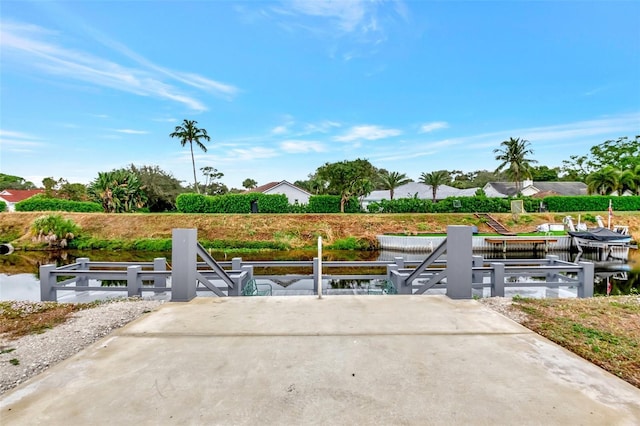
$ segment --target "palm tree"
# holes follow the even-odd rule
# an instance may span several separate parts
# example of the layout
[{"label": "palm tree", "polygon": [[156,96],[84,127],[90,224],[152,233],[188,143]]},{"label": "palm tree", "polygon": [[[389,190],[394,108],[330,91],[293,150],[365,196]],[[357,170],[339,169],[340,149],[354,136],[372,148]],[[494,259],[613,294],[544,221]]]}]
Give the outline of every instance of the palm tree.
[{"label": "palm tree", "polygon": [[425,184],[431,186],[432,192],[432,200],[435,204],[436,200],[436,195],[438,187],[450,181],[450,176],[446,171],[442,170],[440,171],[435,171],[431,173],[422,173],[420,177],[420,182]]},{"label": "palm tree", "polygon": [[600,195],[606,195],[616,190],[619,185],[619,171],[611,166],[607,166],[588,175],[586,179],[587,189],[590,194],[596,193]]},{"label": "palm tree", "polygon": [[516,189],[516,193],[520,193],[520,183],[524,177],[530,176],[530,165],[538,161],[526,157],[534,152],[529,148],[530,142],[524,139],[516,138],[511,138],[502,142],[503,149],[497,148],[493,152],[497,154],[495,159],[502,162],[496,170],[496,174],[502,171],[506,168],[506,174],[514,180]]},{"label": "palm tree", "polygon": [[394,172],[389,172],[385,170],[380,174],[379,179],[381,184],[384,189],[388,189],[390,192],[390,199],[393,200],[394,198],[394,190],[398,187],[410,182],[412,181],[404,173]]},{"label": "palm tree", "polygon": [[184,119],[182,125],[176,126],[175,131],[169,135],[171,137],[180,139],[181,146],[185,146],[188,141],[191,153],[195,188],[198,194],[199,190],[197,182],[194,156],[193,149],[193,143],[195,142],[198,147],[206,153],[208,148],[199,140],[202,139],[210,142],[210,138],[208,135],[206,130],[196,127],[197,121]]}]

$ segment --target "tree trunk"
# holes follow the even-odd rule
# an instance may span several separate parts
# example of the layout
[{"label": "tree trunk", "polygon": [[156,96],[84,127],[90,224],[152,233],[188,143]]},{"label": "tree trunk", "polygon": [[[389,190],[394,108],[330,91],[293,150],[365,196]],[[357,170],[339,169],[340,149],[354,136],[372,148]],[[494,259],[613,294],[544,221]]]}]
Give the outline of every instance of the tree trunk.
[{"label": "tree trunk", "polygon": [[192,141],[190,141],[190,146],[192,161],[193,172],[194,178],[194,184],[196,191],[198,194],[200,193],[199,188],[197,182],[196,172],[195,165],[194,155],[193,150]]}]

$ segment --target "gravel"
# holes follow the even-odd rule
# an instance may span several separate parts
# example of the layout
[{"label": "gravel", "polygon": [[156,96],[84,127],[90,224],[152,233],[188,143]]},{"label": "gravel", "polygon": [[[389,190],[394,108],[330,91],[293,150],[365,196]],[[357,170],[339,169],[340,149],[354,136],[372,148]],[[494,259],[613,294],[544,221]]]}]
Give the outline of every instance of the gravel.
[{"label": "gravel", "polygon": [[76,312],[70,320],[49,330],[44,333],[25,336],[14,340],[0,338],[0,395],[59,362],[77,353],[89,345],[144,314],[156,309],[163,301],[153,300],[125,300],[102,304],[97,307]]},{"label": "gravel", "polygon": [[489,298],[485,298],[479,299],[482,304],[492,309],[516,322],[522,324],[526,319],[526,313],[520,310],[513,307],[511,298],[501,297],[491,297]]}]

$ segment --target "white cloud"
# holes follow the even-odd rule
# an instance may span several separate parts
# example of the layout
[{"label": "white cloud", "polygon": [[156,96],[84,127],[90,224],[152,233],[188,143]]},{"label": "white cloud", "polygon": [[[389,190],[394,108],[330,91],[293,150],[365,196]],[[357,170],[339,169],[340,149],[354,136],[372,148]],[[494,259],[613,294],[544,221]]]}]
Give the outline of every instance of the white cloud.
[{"label": "white cloud", "polygon": [[278,156],[278,153],[274,150],[269,148],[257,147],[251,148],[235,148],[231,150],[229,157],[234,160],[252,160],[259,159],[270,158]]},{"label": "white cloud", "polygon": [[196,111],[203,111],[207,109],[203,102],[187,93],[175,84],[177,82],[198,89],[228,98],[237,94],[238,90],[235,86],[222,83],[191,73],[168,70],[149,61],[122,45],[112,41],[94,31],[91,32],[101,43],[134,60],[141,66],[137,68],[124,66],[115,62],[98,57],[90,53],[61,46],[55,42],[52,32],[36,26],[6,21],[2,21],[0,28],[0,46],[3,51],[3,61],[15,61],[47,74],[90,83],[96,85],[139,95],[169,100],[183,104]]},{"label": "white cloud", "polygon": [[281,142],[280,146],[283,151],[294,154],[296,153],[319,152],[323,152],[326,150],[323,144],[315,141],[295,140],[288,140]]},{"label": "white cloud", "polygon": [[0,129],[0,147],[4,151],[18,153],[29,153],[34,152],[45,144],[41,142],[38,137],[25,133]]},{"label": "white cloud", "polygon": [[447,122],[439,121],[440,122],[435,122],[427,123],[423,124],[420,128],[420,133],[426,133],[431,132],[436,130],[448,128],[449,126]]},{"label": "white cloud", "polygon": [[340,123],[328,120],[325,120],[317,124],[309,123],[304,126],[303,134],[318,133],[326,133],[332,130],[332,129],[341,127]]},{"label": "white cloud", "polygon": [[149,134],[149,131],[138,130],[130,129],[114,129],[115,132],[127,134],[133,134],[138,135],[145,134]]},{"label": "white cloud", "polygon": [[271,131],[271,133],[275,135],[280,135],[284,134],[288,132],[288,130],[287,126],[282,125],[274,127]]},{"label": "white cloud", "polygon": [[334,140],[342,142],[348,142],[360,140],[377,140],[400,135],[403,131],[396,129],[387,129],[374,125],[363,125],[353,127],[343,135],[334,137]]}]

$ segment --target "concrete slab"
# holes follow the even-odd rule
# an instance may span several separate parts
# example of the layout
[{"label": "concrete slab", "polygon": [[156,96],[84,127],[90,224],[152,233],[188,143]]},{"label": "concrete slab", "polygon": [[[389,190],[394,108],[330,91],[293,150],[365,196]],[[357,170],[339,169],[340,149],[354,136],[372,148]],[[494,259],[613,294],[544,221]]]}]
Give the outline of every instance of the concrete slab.
[{"label": "concrete slab", "polygon": [[0,398],[1,424],[247,424],[538,424],[631,425],[640,423],[640,390],[553,344],[473,300],[453,301],[441,296],[406,296],[366,296],[296,297],[197,299],[188,303],[172,303],[122,329]]}]

